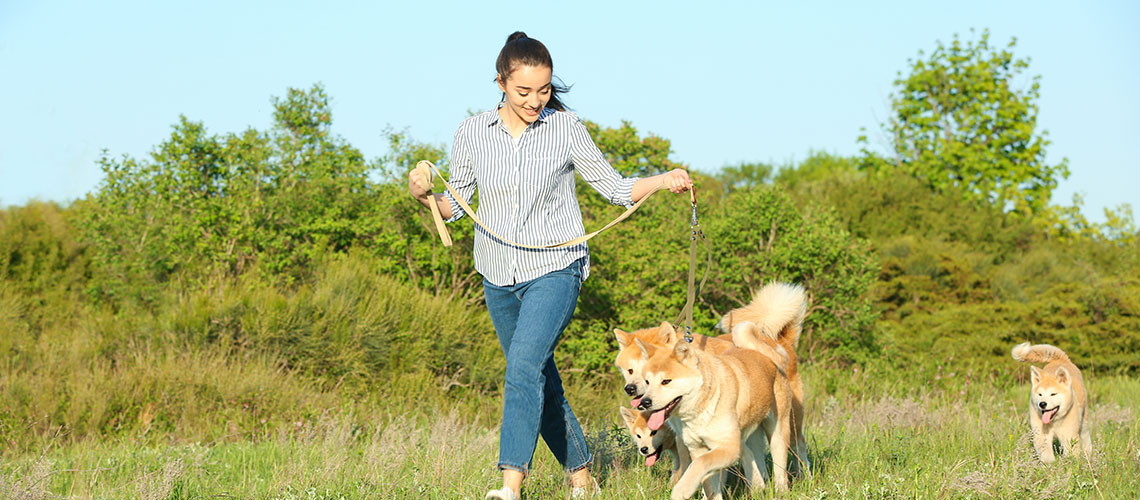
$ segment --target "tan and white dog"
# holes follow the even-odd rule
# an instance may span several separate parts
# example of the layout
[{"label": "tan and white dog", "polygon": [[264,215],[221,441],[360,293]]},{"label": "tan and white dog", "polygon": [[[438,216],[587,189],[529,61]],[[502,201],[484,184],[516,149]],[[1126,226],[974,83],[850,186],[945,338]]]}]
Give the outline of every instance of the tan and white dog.
[{"label": "tan and white dog", "polygon": [[[657,348],[663,348],[667,345],[673,345],[681,336],[669,322],[662,322],[659,326],[628,332],[618,329],[614,330],[619,346],[619,352],[615,364],[621,372],[625,381],[624,391],[632,397],[631,407],[635,408],[639,407],[645,386],[642,368],[647,359],[643,355],[635,340]],[[675,453],[673,485],[690,463],[690,456],[681,436],[682,432],[680,423],[676,418],[668,420],[666,433],[675,440],[671,447]],[[783,371],[787,368],[788,356],[776,342],[769,339],[745,339],[746,344],[765,355]],[[718,354],[735,347],[730,333],[716,337],[710,337],[702,335],[693,335],[691,346],[695,349]],[[639,452],[643,446],[630,428]],[[760,442],[756,445],[766,450],[766,442]],[[762,469],[762,477],[767,480],[767,469]],[[623,413],[623,418],[629,428],[629,419],[625,419]]]},{"label": "tan and white dog", "polygon": [[643,411],[633,410],[622,405],[618,409],[639,453],[645,457],[645,465],[650,468],[664,455],[669,455],[673,459],[670,486],[675,485],[683,471],[680,466],[680,456],[678,452],[678,444],[674,433],[671,428],[667,425],[655,430],[649,428],[648,421],[651,414]]},{"label": "tan and white dog", "polygon": [[1060,441],[1063,453],[1069,456],[1075,442],[1077,451],[1087,458],[1091,455],[1092,449],[1087,413],[1087,393],[1080,370],[1072,363],[1067,354],[1057,347],[1046,344],[1030,345],[1027,341],[1012,348],[1012,357],[1017,361],[1033,363],[1046,363],[1043,369],[1031,366],[1030,426],[1034,436],[1033,444],[1040,460],[1045,463],[1052,463],[1055,459],[1053,445],[1055,439]]},{"label": "tan and white dog", "polygon": [[770,283],[756,293],[749,305],[727,312],[717,324],[717,328],[726,333],[731,332],[734,326],[743,321],[753,322],[766,337],[773,339],[782,347],[787,356],[786,374],[792,390],[792,436],[793,460],[791,466],[792,474],[810,477],[810,462],[808,458],[806,440],[803,428],[805,413],[804,407],[805,395],[802,378],[798,369],[796,349],[807,310],[805,292],[801,286],[783,283]]},{"label": "tan and white dog", "polygon": [[[680,423],[682,441],[692,459],[675,485],[671,495],[672,500],[688,499],[703,485],[706,499],[717,500],[722,498],[723,470],[739,460],[748,483],[754,489],[764,488],[764,448],[770,448],[776,467],[771,479],[779,491],[788,488],[788,477],[781,464],[786,464],[791,430],[791,391],[786,376],[767,355],[746,346],[764,346],[763,336],[754,323],[743,322],[733,327],[732,338],[736,346],[717,354],[696,348],[678,337],[660,348],[634,338],[634,343],[642,351],[645,391],[638,408],[651,412],[646,424],[651,429],[660,429],[668,418],[675,417]],[[756,430],[763,430],[763,435],[754,435]],[[764,446],[764,435],[768,438],[768,447]]]}]

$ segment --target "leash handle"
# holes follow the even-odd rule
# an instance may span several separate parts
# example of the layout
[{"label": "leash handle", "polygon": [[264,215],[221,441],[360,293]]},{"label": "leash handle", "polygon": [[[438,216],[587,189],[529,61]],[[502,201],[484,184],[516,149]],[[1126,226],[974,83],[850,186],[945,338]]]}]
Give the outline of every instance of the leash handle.
[{"label": "leash handle", "polygon": [[[453,242],[444,222],[437,203],[433,193],[429,191],[429,205],[437,232],[444,246],[448,247],[452,246]],[[422,177],[425,182],[429,187],[433,185],[433,181],[431,168],[420,161],[414,169],[415,173]]]}]

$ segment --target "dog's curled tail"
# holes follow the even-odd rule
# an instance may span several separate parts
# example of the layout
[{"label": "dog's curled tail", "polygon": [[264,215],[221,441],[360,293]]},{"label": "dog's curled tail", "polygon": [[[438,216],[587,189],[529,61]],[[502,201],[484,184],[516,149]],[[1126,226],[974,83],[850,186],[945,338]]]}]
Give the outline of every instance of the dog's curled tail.
[{"label": "dog's curled tail", "polygon": [[766,335],[783,345],[788,349],[793,349],[797,346],[807,308],[804,288],[800,285],[777,282],[764,286],[754,297],[750,307],[763,312],[758,318],[757,326]]},{"label": "dog's curled tail", "polygon": [[1028,342],[1024,342],[1013,347],[1011,353],[1013,358],[1019,362],[1040,363],[1047,363],[1056,360],[1067,362],[1070,361],[1066,353],[1059,348],[1048,344],[1042,344],[1032,345]]},{"label": "dog's curled tail", "polygon": [[770,360],[780,372],[786,375],[789,362],[789,357],[786,349],[771,338],[763,338],[758,325],[748,321],[744,321],[734,326],[732,332],[732,343],[738,347],[758,351]]}]

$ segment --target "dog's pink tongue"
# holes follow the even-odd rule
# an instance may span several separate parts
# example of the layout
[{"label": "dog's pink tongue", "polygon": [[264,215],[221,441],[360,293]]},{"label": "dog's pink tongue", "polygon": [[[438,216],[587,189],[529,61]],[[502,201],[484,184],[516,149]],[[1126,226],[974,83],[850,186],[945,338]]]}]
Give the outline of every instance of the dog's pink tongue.
[{"label": "dog's pink tongue", "polygon": [[665,410],[659,410],[651,415],[647,422],[648,427],[652,430],[657,430],[661,428],[664,423],[665,419]]},{"label": "dog's pink tongue", "polygon": [[648,468],[654,465],[657,459],[657,453],[647,456],[645,464]]},{"label": "dog's pink tongue", "polygon": [[1052,418],[1055,413],[1055,410],[1053,410],[1042,413],[1042,423],[1045,424],[1049,424]]},{"label": "dog's pink tongue", "polygon": [[640,405],[641,399],[642,398],[636,398],[632,400],[631,401],[631,407],[636,408]]}]

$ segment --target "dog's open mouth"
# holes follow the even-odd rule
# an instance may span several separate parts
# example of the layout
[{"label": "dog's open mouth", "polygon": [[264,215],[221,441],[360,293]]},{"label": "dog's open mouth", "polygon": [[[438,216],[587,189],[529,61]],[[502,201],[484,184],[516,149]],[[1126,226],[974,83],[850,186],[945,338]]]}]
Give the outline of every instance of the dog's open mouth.
[{"label": "dog's open mouth", "polygon": [[650,417],[647,422],[648,427],[652,430],[656,430],[660,429],[666,420],[677,406],[682,398],[680,395],[663,408],[654,412]]},{"label": "dog's open mouth", "polygon": [[1043,410],[1041,412],[1041,419],[1043,424],[1049,424],[1058,412],[1060,407],[1058,406],[1051,409]]},{"label": "dog's open mouth", "polygon": [[645,394],[641,394],[636,396],[631,400],[631,406],[634,408],[638,408],[644,395]]},{"label": "dog's open mouth", "polygon": [[658,448],[651,453],[646,456],[645,466],[649,467],[653,466],[657,460],[660,456],[661,452],[661,448]]}]

